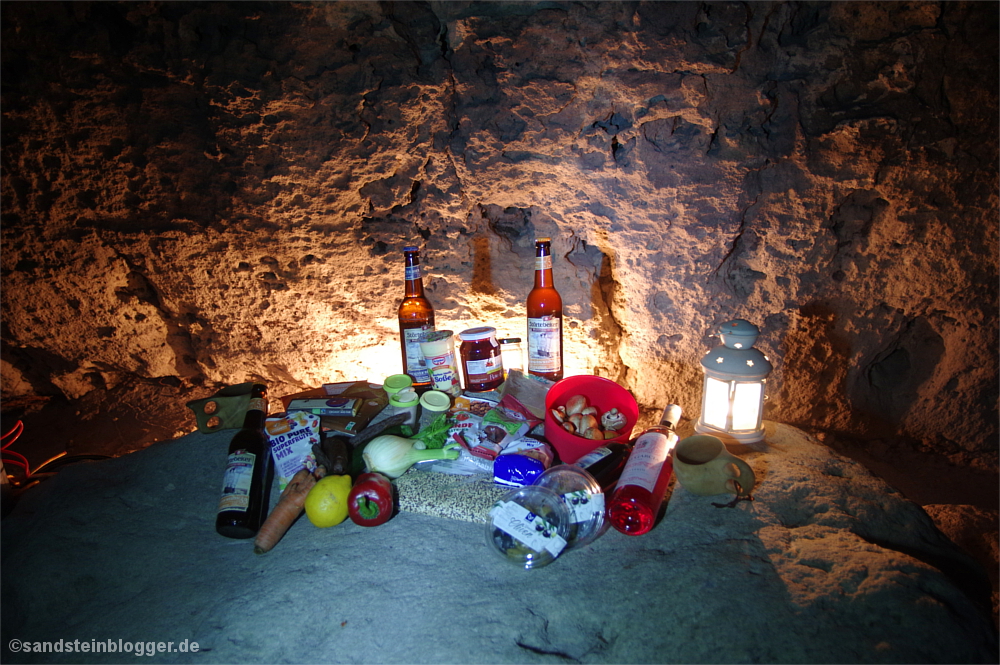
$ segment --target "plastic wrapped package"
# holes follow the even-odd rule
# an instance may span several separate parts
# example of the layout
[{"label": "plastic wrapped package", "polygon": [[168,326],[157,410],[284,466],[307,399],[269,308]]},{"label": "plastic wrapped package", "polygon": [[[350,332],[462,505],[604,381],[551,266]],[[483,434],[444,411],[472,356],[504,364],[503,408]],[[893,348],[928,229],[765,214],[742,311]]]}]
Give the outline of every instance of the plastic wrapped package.
[{"label": "plastic wrapped package", "polygon": [[507,561],[525,569],[539,568],[552,562],[565,550],[570,529],[570,513],[566,502],[549,488],[531,485],[510,491],[494,504],[490,512],[490,519],[486,525],[486,538],[489,546]]},{"label": "plastic wrapped package", "polygon": [[576,465],[563,465],[551,467],[535,479],[534,486],[546,488],[559,495],[566,504],[570,514],[570,528],[567,540],[567,549],[577,549],[588,545],[606,532],[609,525],[605,519],[605,506],[604,495],[600,486],[591,474]]}]

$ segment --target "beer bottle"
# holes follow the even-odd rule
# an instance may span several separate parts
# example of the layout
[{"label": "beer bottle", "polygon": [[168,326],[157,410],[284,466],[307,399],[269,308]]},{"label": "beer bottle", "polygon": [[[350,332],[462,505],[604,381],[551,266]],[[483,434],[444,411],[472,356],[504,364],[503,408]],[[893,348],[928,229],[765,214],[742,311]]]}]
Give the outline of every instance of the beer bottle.
[{"label": "beer bottle", "polygon": [[563,357],[562,300],[553,283],[551,238],[538,238],[535,243],[536,253],[535,263],[534,286],[528,295],[526,304],[527,318],[528,373],[553,381],[557,381],[563,378]]},{"label": "beer bottle", "polygon": [[398,308],[398,317],[403,367],[403,372],[411,377],[415,388],[419,393],[431,386],[430,375],[426,367],[420,344],[425,334],[435,329],[434,312],[432,305],[424,295],[419,256],[419,247],[406,245],[403,249],[405,260],[405,288],[404,297]]},{"label": "beer bottle", "polygon": [[270,509],[270,493],[274,472],[269,443],[263,427],[267,413],[267,387],[261,384],[253,384],[251,392],[251,398],[242,428],[234,435],[229,447],[222,491],[216,519],[216,529],[219,534],[231,538],[249,538],[255,536]]}]

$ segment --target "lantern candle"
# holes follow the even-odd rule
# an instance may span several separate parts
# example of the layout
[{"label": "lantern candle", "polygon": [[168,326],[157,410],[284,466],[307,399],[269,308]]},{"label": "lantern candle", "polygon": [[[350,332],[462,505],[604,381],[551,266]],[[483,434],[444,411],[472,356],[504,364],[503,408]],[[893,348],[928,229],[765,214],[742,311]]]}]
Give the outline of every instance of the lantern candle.
[{"label": "lantern candle", "polygon": [[704,377],[703,397],[701,414],[695,426],[696,432],[731,439],[744,444],[763,440],[762,416],[765,381],[773,367],[765,355],[753,346],[759,334],[759,329],[748,321],[737,319],[723,324],[718,331],[723,344],[709,352],[701,361]]}]

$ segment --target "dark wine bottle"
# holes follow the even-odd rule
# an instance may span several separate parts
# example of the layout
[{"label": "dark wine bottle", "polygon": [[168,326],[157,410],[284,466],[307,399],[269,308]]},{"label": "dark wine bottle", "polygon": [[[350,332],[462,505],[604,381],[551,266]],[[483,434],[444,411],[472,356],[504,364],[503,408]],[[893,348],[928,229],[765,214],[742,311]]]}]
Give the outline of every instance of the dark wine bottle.
[{"label": "dark wine bottle", "polygon": [[264,430],[264,424],[267,413],[267,387],[261,384],[253,384],[249,406],[242,427],[234,436],[229,447],[222,491],[216,521],[216,529],[219,534],[231,538],[250,538],[255,536],[266,517],[270,506],[270,493],[274,471],[268,440]]},{"label": "dark wine bottle", "polygon": [[582,467],[593,476],[605,494],[609,494],[620,477],[633,447],[628,443],[614,442],[599,448],[578,460],[575,464]]}]

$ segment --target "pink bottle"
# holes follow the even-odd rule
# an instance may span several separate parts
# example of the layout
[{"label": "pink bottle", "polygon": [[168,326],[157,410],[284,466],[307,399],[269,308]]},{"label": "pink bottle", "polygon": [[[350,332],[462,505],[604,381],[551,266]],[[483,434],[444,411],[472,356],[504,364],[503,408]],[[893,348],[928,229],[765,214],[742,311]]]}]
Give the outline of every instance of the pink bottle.
[{"label": "pink bottle", "polygon": [[627,535],[641,535],[647,533],[655,524],[672,472],[672,462],[669,453],[679,440],[675,430],[681,414],[681,407],[668,404],[658,425],[648,429],[635,439],[631,453],[606,509],[607,518],[614,528]]}]

